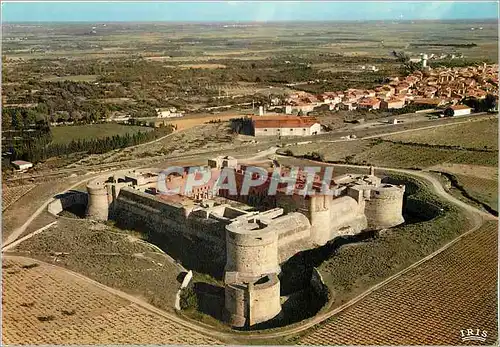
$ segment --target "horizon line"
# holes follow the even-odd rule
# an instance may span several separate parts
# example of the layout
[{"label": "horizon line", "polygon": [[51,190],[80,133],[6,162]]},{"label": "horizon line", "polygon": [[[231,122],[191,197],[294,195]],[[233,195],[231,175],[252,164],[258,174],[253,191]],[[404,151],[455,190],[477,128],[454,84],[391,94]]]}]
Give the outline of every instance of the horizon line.
[{"label": "horizon line", "polygon": [[4,24],[17,23],[28,24],[35,23],[33,24],[63,23],[100,23],[104,24],[127,23],[139,23],[143,24],[152,23],[176,23],[181,24],[185,23],[196,24],[205,24],[209,23],[218,24],[226,23],[237,24],[242,24],[260,23],[258,24],[272,23],[317,22],[317,23],[346,22],[396,22],[401,23],[424,22],[457,21],[455,22],[466,21],[476,22],[487,21],[497,21],[498,17],[486,17],[482,18],[476,18],[424,19],[393,19],[389,18],[385,19],[333,19],[329,20],[299,19],[276,19],[268,21],[250,20],[229,21],[225,20],[198,20],[194,21],[186,20],[153,20],[149,21],[119,20],[108,21],[92,20],[36,20],[16,21],[2,20],[2,25]]}]

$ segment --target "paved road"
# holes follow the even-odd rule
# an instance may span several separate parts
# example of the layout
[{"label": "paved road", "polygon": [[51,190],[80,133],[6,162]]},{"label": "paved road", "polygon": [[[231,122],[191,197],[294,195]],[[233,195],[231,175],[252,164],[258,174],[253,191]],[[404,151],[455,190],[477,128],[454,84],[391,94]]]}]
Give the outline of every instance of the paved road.
[{"label": "paved road", "polygon": [[[10,178],[6,181],[10,182],[22,180],[26,180],[38,178],[73,174],[84,171],[101,171],[111,169],[117,169],[121,167],[130,165],[139,166],[150,161],[155,160],[161,161],[179,159],[189,159],[204,154],[216,153],[217,151],[212,150],[189,155],[180,155],[167,157],[163,155],[133,159],[111,163],[107,163],[78,167],[80,168],[69,168],[54,170],[37,174],[23,174],[16,177]],[[313,141],[323,143],[331,143],[352,141],[369,139],[374,138],[421,130],[453,125],[465,123],[471,121],[477,121],[486,119],[481,113],[473,115],[462,121],[457,121],[444,124],[435,124],[428,126],[411,129],[382,133],[383,134],[370,135],[353,139],[321,140],[321,138],[308,138],[303,141]],[[150,145],[151,144],[162,140],[185,130],[179,130],[179,131],[166,135],[160,138],[147,143],[137,145],[132,147],[128,147],[127,149]],[[232,149],[247,148],[249,145],[236,146]],[[477,117],[481,117],[477,119],[471,117]]]},{"label": "paved road", "polygon": [[[444,199],[449,201],[454,204],[474,214],[480,215],[482,218],[491,219],[499,219],[489,213],[472,206],[456,198],[448,193],[441,184],[441,183],[437,178],[430,174],[424,171],[401,169],[390,168],[382,167],[374,167],[375,170],[390,171],[415,176],[423,179],[429,183],[431,183],[433,191],[438,195]],[[365,166],[345,164],[326,164],[326,165],[342,167],[359,168],[365,168],[368,170],[371,166]],[[313,161],[309,160],[309,161],[324,165],[326,163]],[[285,158],[287,156],[279,156]]]},{"label": "paved road", "polygon": [[[44,212],[48,205],[54,198],[50,197],[30,216],[24,224],[13,231],[3,243],[3,247],[4,247],[10,244],[20,237],[31,223],[43,212]],[[116,164],[107,165],[101,166],[98,174],[90,175],[68,187],[65,191],[70,190],[88,181],[101,175],[105,175],[106,173],[118,168]],[[268,156],[275,153],[278,147],[270,147],[269,149],[258,152],[254,156],[241,158],[242,159],[251,161],[253,160],[264,159]],[[180,159],[190,159],[203,158],[209,154],[218,154],[217,150],[206,151],[206,152],[189,155],[171,157],[167,160]],[[141,161],[132,160],[127,162],[136,164],[141,163]],[[141,166],[136,166],[126,170],[138,169]],[[165,159],[164,155],[157,158],[160,159]],[[148,158],[146,159],[150,160],[153,158]],[[81,172],[81,169],[77,170]]]},{"label": "paved road", "polygon": [[[472,122],[479,121],[483,121],[489,117],[485,118],[483,113],[476,114],[466,117],[468,118],[462,118],[465,120],[451,122],[442,124],[442,123],[421,127],[409,129],[400,130],[396,131],[390,131],[385,133],[365,136],[360,137],[353,139],[324,140],[316,141],[323,143],[332,143],[350,141],[363,140],[382,137],[399,134],[431,129],[442,127],[451,126]],[[376,130],[376,128],[363,129],[366,130]],[[482,116],[477,119],[470,117],[475,117],[477,116]],[[352,131],[353,133],[356,131]]]}]

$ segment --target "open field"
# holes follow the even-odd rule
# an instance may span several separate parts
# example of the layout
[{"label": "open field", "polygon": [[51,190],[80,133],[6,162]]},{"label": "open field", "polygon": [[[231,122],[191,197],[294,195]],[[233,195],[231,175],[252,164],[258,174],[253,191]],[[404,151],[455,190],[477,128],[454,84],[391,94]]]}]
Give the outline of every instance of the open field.
[{"label": "open field", "polygon": [[481,202],[491,207],[493,210],[498,211],[498,180],[487,179],[470,176],[462,175],[454,175],[457,180],[459,185],[471,196]]},{"label": "open field", "polygon": [[15,202],[18,200],[36,186],[35,184],[25,184],[27,185],[22,185],[9,187],[5,185],[2,186],[2,211],[4,211]]},{"label": "open field", "polygon": [[61,192],[69,186],[83,179],[82,178],[72,177],[67,177],[67,174],[66,177],[57,181],[37,182],[36,186],[16,201],[7,209],[2,214],[2,241],[4,241],[17,229],[27,222],[31,215],[35,213],[42,206],[44,202]]},{"label": "open field", "polygon": [[[378,166],[425,169],[430,168],[437,170],[442,167],[452,167],[456,170],[466,170],[467,174],[471,174],[476,166],[483,174],[487,171],[490,173],[494,171],[498,162],[498,118],[484,117],[470,118],[465,122],[455,119],[461,123],[455,124],[453,119],[444,121],[438,124],[428,121],[407,125],[392,129],[385,127],[356,131],[357,137],[382,135],[378,138],[354,140],[339,142],[329,142],[327,135],[318,135],[321,140],[307,144],[289,146],[280,152],[301,156],[315,152],[321,154],[326,161],[362,164],[372,164]],[[402,131],[402,133],[383,136],[382,130],[395,132]],[[427,128],[418,130],[419,127],[424,127],[426,123],[430,124]],[[353,132],[343,131],[347,135]]]},{"label": "open field", "polygon": [[[34,28],[38,40],[6,41],[4,50],[9,58],[24,57],[37,58],[43,55],[29,52],[30,45],[50,36],[52,39],[50,49],[43,52],[45,56],[73,53],[76,57],[80,54],[80,59],[89,54],[112,54],[124,56],[132,50],[141,48],[145,57],[168,56],[169,61],[184,57],[189,52],[192,58],[228,56],[271,56],[278,50],[291,50],[303,51],[313,47],[320,51],[355,53],[359,55],[372,54],[384,55],[393,49],[406,47],[418,53],[422,48],[411,44],[427,44],[447,42],[475,42],[477,46],[463,49],[466,56],[475,57],[494,47],[491,41],[497,39],[497,29],[494,21],[481,23],[485,30],[480,31],[470,31],[469,27],[480,25],[473,21],[427,21],[377,22],[321,22],[304,24],[289,22],[284,24],[274,23],[263,24],[259,23],[237,27],[229,27],[216,23],[203,25],[193,24],[183,26],[183,30],[176,30],[176,25],[156,23],[152,32],[150,24],[136,23],[130,26],[118,23],[108,23],[107,27],[97,26],[97,35],[92,36],[84,35],[93,26],[84,24],[73,25],[68,31],[67,25],[61,24],[52,25],[50,32],[44,27]],[[6,25],[4,37],[15,38],[24,35],[27,28],[10,24]],[[452,48],[428,46],[429,52],[436,53]],[[174,55],[175,48],[181,51]]]},{"label": "open field", "polygon": [[329,161],[362,164],[370,164],[378,166],[405,168],[419,168],[423,169],[446,163],[476,165],[496,167],[498,162],[498,151],[492,151],[484,152],[424,146],[426,145],[403,144],[388,142],[381,140],[360,140],[354,141],[323,144],[311,144],[287,147],[286,150],[290,150],[294,155],[299,156],[305,155],[309,153],[316,152],[323,155],[325,160]]},{"label": "open field", "polygon": [[375,145],[365,152],[355,155],[353,161],[358,163],[367,162],[378,166],[411,168],[426,168],[443,163],[452,163],[491,166],[498,166],[498,151],[486,152],[480,152],[439,148],[401,144],[395,144],[387,142],[382,142]]},{"label": "open field", "polygon": [[60,218],[57,225],[23,242],[8,252],[16,254],[24,255],[61,266],[82,274],[108,286],[139,296],[153,305],[165,311],[173,311],[176,293],[180,286],[177,278],[182,271],[173,261],[155,248],[139,239],[132,233],[122,232],[118,229],[84,220]]},{"label": "open field", "polygon": [[[177,67],[185,69],[221,69],[226,68],[226,65],[220,64],[181,64],[177,66]],[[176,66],[173,67],[176,68]]]},{"label": "open field", "polygon": [[426,130],[417,131],[383,137],[383,139],[394,141],[400,141],[406,143],[414,143],[434,145],[453,146],[461,146],[465,148],[488,149],[494,149],[498,150],[498,118],[481,121],[454,125]]},{"label": "open field", "polygon": [[[327,305],[328,309],[336,308],[386,278],[418,261],[441,247],[468,229],[471,225],[470,217],[462,210],[450,204],[429,191],[429,187],[420,181],[413,178],[379,170],[374,174],[384,177],[388,177],[391,182],[406,185],[406,194],[404,212],[406,223],[375,235],[367,233],[351,238],[339,238],[324,246],[298,255],[289,263],[294,263],[298,266],[313,266],[317,268],[330,291],[332,298]],[[339,175],[347,172],[366,173],[366,169],[360,169],[356,170],[334,166],[334,175]]]},{"label": "open field", "polygon": [[68,76],[53,76],[44,78],[43,81],[48,82],[68,81],[75,82],[94,82],[98,79],[97,75],[72,75]]},{"label": "open field", "polygon": [[445,163],[433,167],[430,169],[437,171],[441,171],[457,175],[462,175],[480,178],[481,179],[494,180],[498,180],[498,167],[473,165],[457,164]]},{"label": "open field", "polygon": [[53,139],[53,143],[65,144],[72,141],[83,140],[90,140],[98,138],[110,137],[116,135],[132,134],[138,132],[150,131],[153,129],[149,127],[133,126],[124,125],[113,123],[106,123],[102,124],[77,125],[73,126],[58,126],[52,128]]},{"label": "open field", "polygon": [[[91,108],[99,107],[99,115],[106,111],[122,114],[136,113],[140,116],[150,115],[158,107],[175,107],[188,111],[194,105],[212,107],[220,89],[224,96],[248,96],[252,94],[285,94],[294,89],[308,89],[315,92],[352,88],[369,88],[379,84],[387,78],[401,75],[401,64],[391,55],[391,51],[404,51],[411,56],[417,56],[423,49],[420,45],[425,44],[425,52],[439,54],[463,54],[465,58],[456,60],[459,64],[498,59],[498,48],[495,43],[498,33],[496,22],[451,21],[373,21],[371,22],[255,23],[241,27],[225,27],[223,23],[181,25],[165,23],[110,23],[97,25],[95,35],[88,34],[93,25],[87,23],[28,25],[6,24],[3,29],[3,77],[5,104],[30,104],[40,101],[42,113],[50,118],[58,111],[73,112],[88,120]],[[128,104],[98,101],[125,98],[135,101]],[[378,72],[362,70],[361,66],[377,66]],[[63,95],[65,97],[46,102],[49,95]],[[471,31],[469,27],[480,25],[484,30]],[[292,88],[285,88],[286,84],[298,84]],[[451,46],[438,46],[446,41]],[[234,104],[243,102],[234,98]],[[463,43],[473,44],[464,48]]]},{"label": "open field", "polygon": [[[326,135],[319,135],[324,142],[319,141],[307,144],[288,146],[280,152],[301,156],[315,152],[321,154],[326,161],[350,163],[391,167],[428,169],[439,170],[446,167],[461,171],[472,176],[477,167],[480,175],[496,173],[493,178],[497,178],[498,150],[498,119],[489,117],[481,117],[457,124],[448,120],[437,126],[418,130],[424,123],[435,124],[431,121],[413,124],[412,128],[407,129],[406,125],[395,129],[392,131],[403,131],[402,133],[384,136],[379,132],[381,136],[377,138],[346,141],[340,142],[328,142]],[[368,129],[357,132],[358,136],[376,136],[378,129]],[[390,131],[388,127],[379,130]]]},{"label": "open field", "polygon": [[216,344],[220,342],[189,329],[165,317],[152,313],[129,301],[115,295],[63,269],[39,263],[35,260],[24,258],[4,256],[2,276],[3,293],[2,344],[51,344],[55,345],[72,344]]},{"label": "open field", "polygon": [[370,295],[326,322],[310,330],[310,332],[300,339],[299,344],[308,345],[362,344],[371,345],[410,345],[414,344],[437,345],[457,345],[464,344],[460,338],[460,329],[465,329],[472,325],[486,331],[488,336],[484,344],[491,345],[497,340],[497,222],[487,222],[483,227],[465,237],[445,251]]}]

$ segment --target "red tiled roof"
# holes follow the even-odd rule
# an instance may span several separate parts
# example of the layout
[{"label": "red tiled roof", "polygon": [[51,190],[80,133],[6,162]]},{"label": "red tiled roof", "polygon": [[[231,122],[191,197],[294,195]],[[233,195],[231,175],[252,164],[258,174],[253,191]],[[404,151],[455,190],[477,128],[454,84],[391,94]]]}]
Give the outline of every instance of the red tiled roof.
[{"label": "red tiled roof", "polygon": [[412,101],[415,103],[422,104],[437,105],[442,102],[442,100],[438,98],[417,98]]},{"label": "red tiled roof", "polygon": [[20,166],[18,165],[32,164],[32,163],[27,161],[21,160],[15,160],[17,161],[12,161],[12,164],[16,165]]},{"label": "red tiled roof", "polygon": [[375,98],[365,98],[367,99],[363,99],[358,102],[359,105],[370,105],[372,106],[377,104],[381,101]]},{"label": "red tiled roof", "polygon": [[460,110],[471,109],[471,108],[465,105],[457,105],[449,107],[454,110]]},{"label": "red tiled roof", "polygon": [[276,128],[287,127],[294,128],[309,127],[317,123],[319,123],[316,118],[312,117],[285,116],[261,116],[259,117],[254,117],[252,118],[255,128]]}]

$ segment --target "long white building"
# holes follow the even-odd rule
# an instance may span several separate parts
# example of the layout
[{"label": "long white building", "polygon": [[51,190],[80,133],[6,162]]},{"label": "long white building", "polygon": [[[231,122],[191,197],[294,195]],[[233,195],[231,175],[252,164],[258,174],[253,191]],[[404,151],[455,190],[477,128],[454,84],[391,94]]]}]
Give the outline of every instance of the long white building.
[{"label": "long white building", "polygon": [[283,116],[263,116],[259,117],[254,117],[252,121],[253,121],[254,132],[255,136],[308,136],[318,134],[321,132],[321,124],[313,117]]}]

